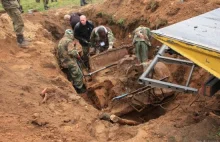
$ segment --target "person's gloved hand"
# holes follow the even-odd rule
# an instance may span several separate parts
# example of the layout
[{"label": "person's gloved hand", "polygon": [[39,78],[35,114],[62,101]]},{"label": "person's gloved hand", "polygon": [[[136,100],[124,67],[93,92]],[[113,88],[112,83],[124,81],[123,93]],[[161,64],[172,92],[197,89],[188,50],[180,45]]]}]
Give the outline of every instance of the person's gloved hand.
[{"label": "person's gloved hand", "polygon": [[109,46],[108,50],[110,50],[114,47],[111,45],[110,45]]}]

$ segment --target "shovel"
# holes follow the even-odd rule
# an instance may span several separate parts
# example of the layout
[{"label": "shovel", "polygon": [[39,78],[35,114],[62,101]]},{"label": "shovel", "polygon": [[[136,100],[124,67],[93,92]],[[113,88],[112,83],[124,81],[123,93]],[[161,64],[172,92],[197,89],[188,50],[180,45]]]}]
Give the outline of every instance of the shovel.
[{"label": "shovel", "polygon": [[87,74],[87,75],[84,76],[91,76],[96,73],[106,69],[117,65],[117,63],[113,63],[115,64],[111,64],[107,66],[101,68],[97,70]]}]

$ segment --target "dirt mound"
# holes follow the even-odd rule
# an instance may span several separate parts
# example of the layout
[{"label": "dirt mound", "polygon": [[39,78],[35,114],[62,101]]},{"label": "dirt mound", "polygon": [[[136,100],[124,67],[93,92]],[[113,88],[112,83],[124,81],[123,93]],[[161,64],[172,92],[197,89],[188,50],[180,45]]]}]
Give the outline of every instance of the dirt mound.
[{"label": "dirt mound", "polygon": [[[74,90],[66,78],[61,72],[59,68],[52,50],[55,45],[54,41],[53,32],[47,30],[45,25],[40,22],[45,21],[51,21],[50,25],[53,26],[54,20],[47,17],[41,16],[43,15],[38,13],[34,15],[25,15],[25,36],[33,41],[27,49],[22,49],[17,46],[15,35],[12,30],[12,24],[9,18],[6,14],[2,14],[0,18],[0,53],[1,57],[0,62],[0,100],[1,104],[0,117],[0,124],[1,126],[0,131],[1,141],[83,141],[87,141],[93,138],[87,130],[91,126],[89,126],[95,119],[97,111],[92,107],[88,109],[89,105],[81,98],[77,98]],[[43,99],[40,95],[41,92],[45,87],[50,88],[46,102],[42,103]],[[84,131],[84,134],[78,134],[78,131]],[[48,33],[47,38],[45,38],[45,32]],[[87,132],[87,136],[83,135]],[[31,18],[35,19],[33,22]],[[89,111],[91,115],[87,114]],[[62,30],[56,30],[60,32]]]},{"label": "dirt mound", "polygon": [[[193,0],[185,0],[182,2],[179,0],[120,0],[115,0],[113,1],[105,0],[104,3],[96,6],[89,6],[82,9],[83,13],[84,11],[86,15],[89,15],[90,19],[93,20],[96,25],[106,25],[110,26],[114,33],[117,38],[126,38],[122,41],[126,43],[131,43],[130,33],[134,30],[137,26],[142,25],[149,27],[152,29],[156,29],[187,19],[204,13],[219,7],[219,0],[203,0],[199,1]],[[156,41],[153,42],[157,43]]]}]

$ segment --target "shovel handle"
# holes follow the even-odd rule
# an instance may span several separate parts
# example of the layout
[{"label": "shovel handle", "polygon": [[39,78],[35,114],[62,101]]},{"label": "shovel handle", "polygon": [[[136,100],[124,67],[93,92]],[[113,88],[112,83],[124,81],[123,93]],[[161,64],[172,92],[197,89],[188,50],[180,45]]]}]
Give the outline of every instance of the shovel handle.
[{"label": "shovel handle", "polygon": [[107,68],[117,65],[117,63],[115,63],[110,65],[109,65],[104,68]]},{"label": "shovel handle", "polygon": [[116,63],[112,64],[111,64],[105,67],[99,69],[86,75],[87,76],[91,76],[91,75],[103,70],[116,65],[118,64]]}]

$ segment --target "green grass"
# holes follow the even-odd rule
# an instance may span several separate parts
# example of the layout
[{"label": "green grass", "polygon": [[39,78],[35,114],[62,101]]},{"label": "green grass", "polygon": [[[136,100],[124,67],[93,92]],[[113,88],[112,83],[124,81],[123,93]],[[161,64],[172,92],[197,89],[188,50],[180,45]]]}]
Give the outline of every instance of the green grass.
[{"label": "green grass", "polygon": [[[40,3],[38,3],[34,0],[21,0],[21,5],[23,6],[23,10],[26,12],[30,9],[35,9],[40,11],[44,11],[44,7],[43,0],[40,0]],[[51,9],[54,8],[66,7],[75,6],[80,6],[80,0],[56,0],[59,2],[52,2],[51,4],[51,0],[49,0],[49,4],[48,5]],[[92,3],[96,3],[101,2],[104,0],[92,0]],[[1,3],[0,5],[0,10],[3,10]]]},{"label": "green grass", "polygon": [[117,24],[121,25],[119,26],[124,26],[125,22],[125,20],[123,19],[119,19],[117,22]]}]

